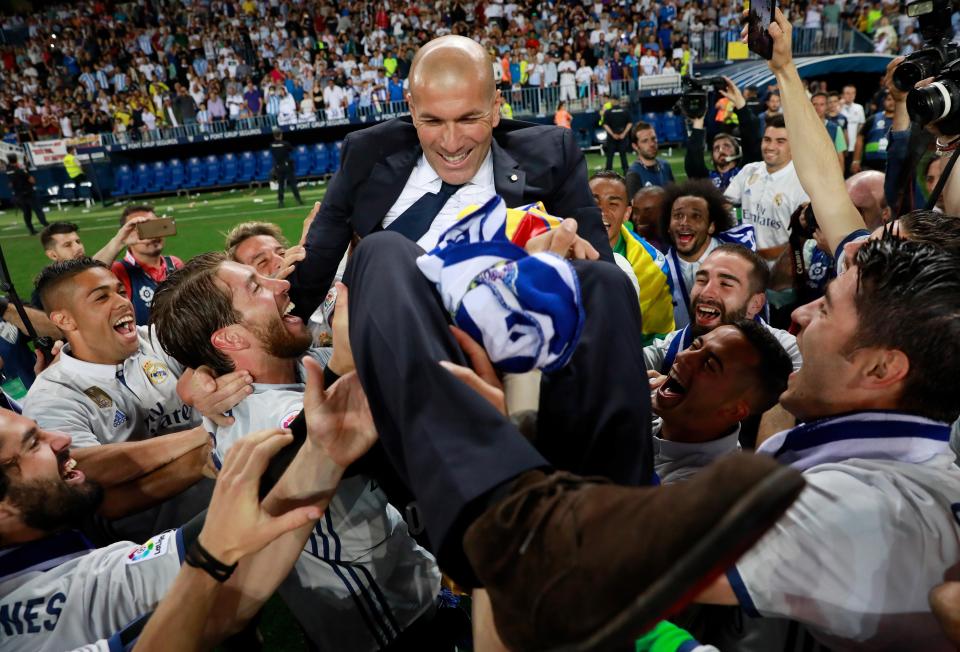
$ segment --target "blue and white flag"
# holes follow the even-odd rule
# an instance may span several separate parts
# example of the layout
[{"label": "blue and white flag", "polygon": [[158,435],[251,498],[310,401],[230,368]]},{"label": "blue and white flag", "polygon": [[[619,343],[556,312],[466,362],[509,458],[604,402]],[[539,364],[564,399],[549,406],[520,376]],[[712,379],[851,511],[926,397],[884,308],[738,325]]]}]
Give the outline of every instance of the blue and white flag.
[{"label": "blue and white flag", "polygon": [[757,247],[755,227],[751,224],[744,223],[727,230],[719,232],[714,236],[718,239],[726,243],[742,245],[753,251],[757,251]]},{"label": "blue and white flag", "polygon": [[571,264],[559,256],[549,253],[528,254],[510,241],[506,234],[507,208],[502,198],[496,196],[474,212],[462,218],[442,235],[434,249],[418,258],[417,263],[423,274],[435,284],[444,305],[455,324],[484,346],[494,365],[506,373],[522,373],[536,368],[549,372],[563,367],[568,361],[579,340],[584,318],[579,281]]}]

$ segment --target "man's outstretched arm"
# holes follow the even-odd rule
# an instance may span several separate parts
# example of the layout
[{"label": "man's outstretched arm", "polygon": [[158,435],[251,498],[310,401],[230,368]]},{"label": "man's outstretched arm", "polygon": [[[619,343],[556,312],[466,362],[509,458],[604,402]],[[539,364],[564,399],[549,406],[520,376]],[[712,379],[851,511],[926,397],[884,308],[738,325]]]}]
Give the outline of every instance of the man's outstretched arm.
[{"label": "man's outstretched arm", "polygon": [[768,31],[774,40],[774,53],[769,63],[778,83],[789,141],[797,146],[792,148],[793,160],[801,185],[811,199],[818,222],[832,252],[836,251],[850,233],[866,227],[863,220],[847,193],[835,146],[831,140],[824,125],[806,95],[802,81],[792,59],[791,25],[778,8]]}]

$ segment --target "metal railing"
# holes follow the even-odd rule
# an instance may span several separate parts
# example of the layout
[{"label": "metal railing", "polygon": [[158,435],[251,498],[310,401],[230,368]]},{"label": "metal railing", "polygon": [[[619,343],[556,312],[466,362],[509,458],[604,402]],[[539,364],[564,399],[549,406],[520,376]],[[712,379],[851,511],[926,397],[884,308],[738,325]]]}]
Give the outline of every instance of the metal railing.
[{"label": "metal railing", "polygon": [[[797,56],[821,55],[872,51],[872,42],[861,33],[844,24],[834,26],[826,25],[820,28],[793,27],[793,54]],[[696,60],[702,62],[715,62],[728,60],[728,43],[741,41],[739,28],[713,32],[704,32],[701,38],[692,39],[691,46],[697,53]],[[750,58],[760,58],[756,55],[751,53]]]}]

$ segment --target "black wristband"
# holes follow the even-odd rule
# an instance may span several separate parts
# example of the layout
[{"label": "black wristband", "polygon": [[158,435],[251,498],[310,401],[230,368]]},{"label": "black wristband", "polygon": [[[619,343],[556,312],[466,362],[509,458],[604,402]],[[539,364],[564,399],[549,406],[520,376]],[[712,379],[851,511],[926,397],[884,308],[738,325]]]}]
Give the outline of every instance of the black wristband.
[{"label": "black wristband", "polygon": [[6,311],[9,306],[10,301],[6,296],[0,295],[0,320],[2,320],[4,315]]},{"label": "black wristband", "polygon": [[218,582],[225,582],[233,573],[238,566],[238,562],[231,565],[224,564],[211,555],[200,543],[197,538],[187,549],[184,560],[189,565],[201,569]]}]

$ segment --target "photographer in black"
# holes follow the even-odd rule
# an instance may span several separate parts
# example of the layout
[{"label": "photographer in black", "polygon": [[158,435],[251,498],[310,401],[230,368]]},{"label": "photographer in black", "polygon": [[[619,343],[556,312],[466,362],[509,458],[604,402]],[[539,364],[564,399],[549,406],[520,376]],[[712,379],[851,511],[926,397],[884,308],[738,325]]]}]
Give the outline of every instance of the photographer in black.
[{"label": "photographer in black", "polygon": [[[721,192],[725,190],[731,180],[740,170],[743,164],[760,160],[760,126],[757,114],[749,107],[741,91],[728,77],[701,79],[694,78],[690,80],[697,88],[688,89],[685,84],[684,95],[678,103],[678,108],[691,122],[691,130],[684,162],[688,179],[709,178]],[[704,153],[706,140],[705,119],[707,107],[707,94],[712,85],[715,91],[733,103],[738,121],[740,138],[731,133],[721,132],[714,134],[711,150],[713,170],[707,169]]]}]

